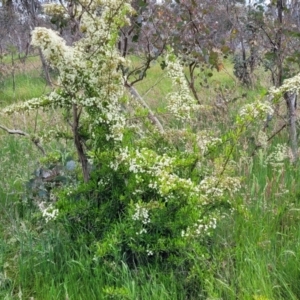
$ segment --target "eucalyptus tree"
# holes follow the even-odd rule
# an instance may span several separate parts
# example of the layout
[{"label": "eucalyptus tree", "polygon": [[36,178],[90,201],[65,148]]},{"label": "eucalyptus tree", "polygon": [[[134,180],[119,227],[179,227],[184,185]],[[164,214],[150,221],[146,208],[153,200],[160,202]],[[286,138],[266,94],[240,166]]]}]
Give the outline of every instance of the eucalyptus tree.
[{"label": "eucalyptus tree", "polygon": [[[31,31],[37,26],[45,26],[50,27],[50,23],[47,24],[46,20],[43,14],[42,6],[42,2],[38,0],[15,0],[17,1],[8,0],[2,2],[2,6],[0,12],[0,21],[2,25],[0,33],[2,35],[1,44],[1,49],[6,52],[18,52],[20,57],[26,58],[26,57],[30,50]],[[51,85],[51,81],[47,64],[40,50],[38,50],[42,63],[46,81]]]},{"label": "eucalyptus tree", "polygon": [[[272,83],[275,87],[279,87],[284,84],[284,80],[293,76],[300,71],[299,47],[300,42],[299,14],[299,1],[277,0],[273,0],[268,3],[262,1],[258,1],[257,9],[261,9],[264,3],[264,12],[262,16],[255,25],[259,30],[261,37],[263,51],[264,55],[260,58],[266,69],[271,75]],[[295,92],[286,91],[283,95],[287,109],[287,122],[289,130],[289,137],[293,160],[296,161],[298,158],[298,148],[296,123],[297,119],[296,113],[297,103],[297,96]]]},{"label": "eucalyptus tree", "polygon": [[[270,76],[272,85],[279,87],[283,85],[285,79],[292,77],[300,70],[299,48],[300,44],[299,11],[299,1],[279,0],[263,1],[265,0],[256,0],[240,5],[238,11],[234,5],[229,6],[232,13],[230,20],[232,25],[231,38],[240,41],[241,57],[235,61],[235,74],[245,83],[250,84],[253,79],[251,75],[257,66],[261,65]],[[285,100],[287,109],[287,118],[286,123],[289,129],[289,137],[293,160],[297,161],[298,155],[298,151],[296,125],[296,116],[297,98],[295,93],[290,92],[286,92],[282,95]]]},{"label": "eucalyptus tree", "polygon": [[[201,103],[199,95],[199,87],[196,86],[196,79],[202,72],[198,73],[203,66],[213,69],[221,70],[223,66],[222,61],[224,55],[228,54],[230,50],[227,41],[229,30],[227,26],[225,14],[226,8],[222,2],[218,0],[208,1],[196,1],[190,1],[162,2],[153,6],[151,17],[145,27],[149,30],[153,30],[153,35],[156,39],[155,47],[159,50],[162,45],[161,41],[165,41],[173,47],[176,54],[183,59],[188,70],[187,80],[194,97]],[[205,78],[201,83],[205,83],[207,78]],[[213,75],[210,71],[209,76]]]}]

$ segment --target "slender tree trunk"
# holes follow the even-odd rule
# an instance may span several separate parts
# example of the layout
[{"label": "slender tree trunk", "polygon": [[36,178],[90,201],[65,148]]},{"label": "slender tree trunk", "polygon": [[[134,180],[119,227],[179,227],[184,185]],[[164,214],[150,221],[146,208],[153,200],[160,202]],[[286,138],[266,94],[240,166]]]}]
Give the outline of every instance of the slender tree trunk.
[{"label": "slender tree trunk", "polygon": [[[290,147],[291,147],[292,157],[293,162],[296,162],[298,159],[298,151],[297,132],[296,123],[297,119],[296,112],[297,102],[297,98],[296,93],[292,92],[288,92],[284,94],[285,101],[286,99],[287,111],[288,123]],[[284,14],[283,14],[285,7],[285,0],[277,0],[277,14],[278,18],[277,19],[279,24],[279,28],[276,34],[275,43],[275,47],[274,52],[276,53],[277,67],[277,78],[278,86],[282,86],[284,77],[283,64],[282,46],[283,24],[283,20]]]},{"label": "slender tree trunk", "polygon": [[159,120],[155,115],[151,109],[148,105],[140,95],[137,90],[133,86],[128,83],[125,82],[125,86],[129,91],[131,94],[144,108],[148,110],[148,119],[154,124],[155,124],[158,129],[161,133],[164,133],[164,129],[163,126]]},{"label": "slender tree trunk", "polygon": [[195,78],[194,73],[197,66],[198,65],[194,62],[190,64],[189,65],[189,74],[190,78],[189,79],[186,75],[185,77],[193,94],[194,97],[201,106],[201,102],[198,96],[195,86]]},{"label": "slender tree trunk", "polygon": [[297,121],[296,109],[297,105],[297,98],[296,93],[292,92],[286,92],[284,96],[287,105],[288,113],[287,112],[289,127],[289,134],[290,144],[292,155],[292,161],[295,162],[298,160],[298,150],[297,131],[297,127],[296,129]]},{"label": "slender tree trunk", "polygon": [[13,90],[13,97],[15,98],[16,87],[15,76],[15,70],[14,55],[14,51],[11,52],[11,58],[12,70],[12,74]]},{"label": "slender tree trunk", "polygon": [[243,63],[242,64],[242,68],[243,72],[241,80],[242,80],[242,83],[248,86],[251,86],[252,84],[248,69],[247,62],[246,50],[245,48],[244,41],[243,37],[241,37],[240,42],[241,42],[242,50],[242,59]]},{"label": "slender tree trunk", "polygon": [[46,81],[49,86],[52,86],[51,78],[49,72],[49,68],[47,62],[46,62],[41,50],[40,48],[39,50],[39,55],[41,60],[44,73]]},{"label": "slender tree trunk", "polygon": [[73,112],[73,121],[72,128],[74,140],[74,142],[77,152],[80,161],[83,174],[84,182],[86,183],[88,182],[90,178],[90,174],[88,166],[88,162],[80,136],[78,131],[80,115],[80,111],[78,111],[78,108],[76,104],[73,104],[72,108]]}]

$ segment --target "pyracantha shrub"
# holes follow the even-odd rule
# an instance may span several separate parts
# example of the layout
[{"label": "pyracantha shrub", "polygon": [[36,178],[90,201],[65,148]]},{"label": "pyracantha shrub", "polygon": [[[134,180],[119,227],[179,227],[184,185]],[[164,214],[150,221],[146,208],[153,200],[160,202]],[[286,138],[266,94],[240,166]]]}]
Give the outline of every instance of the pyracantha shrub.
[{"label": "pyracantha shrub", "polygon": [[95,246],[95,258],[100,259],[125,259],[136,264],[156,260],[188,265],[190,254],[196,255],[200,259],[207,257],[208,250],[205,245],[217,226],[219,221],[239,205],[234,200],[234,196],[241,186],[240,178],[235,177],[231,162],[233,150],[248,124],[263,117],[270,112],[270,105],[259,101],[245,107],[239,115],[235,127],[225,136],[230,143],[207,128],[200,129],[195,125],[202,108],[190,94],[181,63],[170,48],[165,54],[166,72],[172,82],[172,92],[166,98],[166,109],[160,117],[169,116],[162,121],[163,130],[158,129],[155,122],[149,122],[148,113],[135,99],[130,97],[125,88],[120,66],[127,63],[116,48],[120,28],[129,23],[128,14],[134,13],[129,2],[120,0],[98,0],[90,3],[86,12],[82,13],[80,23],[82,38],[70,46],[55,32],[45,28],[35,28],[32,34],[32,45],[40,47],[50,66],[58,70],[57,86],[49,95],[7,107],[4,113],[13,113],[40,108],[53,107],[64,114],[71,125],[74,142],[82,169],[83,177],[73,181],[75,184],[57,189],[55,197],[56,201],[45,213],[46,220],[55,219],[62,222],[76,242]]}]

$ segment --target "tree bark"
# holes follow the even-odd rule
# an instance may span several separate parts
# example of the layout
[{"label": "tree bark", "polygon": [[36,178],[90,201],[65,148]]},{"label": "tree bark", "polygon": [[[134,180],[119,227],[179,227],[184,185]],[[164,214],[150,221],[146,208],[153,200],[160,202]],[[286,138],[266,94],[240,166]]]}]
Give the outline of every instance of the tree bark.
[{"label": "tree bark", "polygon": [[[287,92],[283,95],[286,101],[287,109],[287,113],[289,129],[289,139],[292,155],[292,161],[295,162],[298,160],[298,154],[297,131],[296,125],[297,119],[296,111],[297,103],[297,97],[296,93],[292,92]],[[283,84],[284,76],[283,67],[282,46],[283,24],[283,18],[284,14],[283,13],[285,6],[284,0],[277,0],[277,17],[279,25],[279,28],[276,34],[274,52],[276,53],[277,67],[277,72],[278,86],[281,86]]]},{"label": "tree bark", "polygon": [[127,83],[125,83],[125,87],[128,89],[131,94],[144,108],[148,110],[148,117],[151,122],[156,125],[156,126],[161,133],[164,133],[164,129],[161,123],[157,117],[155,115],[151,109],[148,105],[140,95],[136,89],[131,85]]},{"label": "tree bark", "polygon": [[41,60],[44,73],[46,81],[49,86],[52,86],[51,78],[49,72],[49,68],[47,62],[46,62],[42,52],[40,48],[39,50],[39,55]]},{"label": "tree bark", "polygon": [[292,154],[292,161],[295,162],[298,160],[298,152],[297,131],[297,127],[296,129],[297,121],[296,109],[297,105],[297,97],[296,93],[292,92],[289,92],[285,93],[284,97],[286,101],[287,107],[288,112],[287,113],[288,116],[289,134],[290,145]]},{"label": "tree bark", "polygon": [[76,104],[73,104],[72,108],[73,112],[73,121],[72,128],[74,140],[74,142],[77,152],[81,165],[84,181],[86,183],[89,181],[90,177],[89,169],[88,166],[88,162],[84,149],[78,130],[79,126],[80,111],[78,111],[78,108]]}]

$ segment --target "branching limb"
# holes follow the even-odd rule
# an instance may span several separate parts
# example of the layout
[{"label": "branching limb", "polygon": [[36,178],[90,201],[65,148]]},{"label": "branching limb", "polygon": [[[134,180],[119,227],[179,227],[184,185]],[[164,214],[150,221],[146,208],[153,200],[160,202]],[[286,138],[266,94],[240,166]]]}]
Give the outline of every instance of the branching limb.
[{"label": "branching limb", "polygon": [[[271,140],[285,128],[286,128],[288,124],[286,123],[284,123],[281,127],[270,136],[267,140],[267,142],[271,141]],[[262,147],[261,145],[256,145],[254,150],[253,151],[251,155],[251,157],[253,157],[258,149]]]},{"label": "branching limb", "polygon": [[35,145],[42,153],[44,155],[46,154],[44,149],[40,143],[40,139],[39,138],[30,136],[31,135],[23,131],[14,129],[9,129],[6,127],[2,125],[0,125],[0,128],[7,132],[8,134],[12,134],[21,135],[26,137],[30,139]]},{"label": "branching limb", "polygon": [[136,89],[131,85],[126,82],[125,81],[125,85],[127,89],[128,89],[130,93],[144,108],[148,110],[148,117],[151,122],[156,125],[156,126],[162,134],[163,132],[164,134],[164,129],[161,123],[157,117],[155,115],[151,109],[148,105],[140,95]]}]

